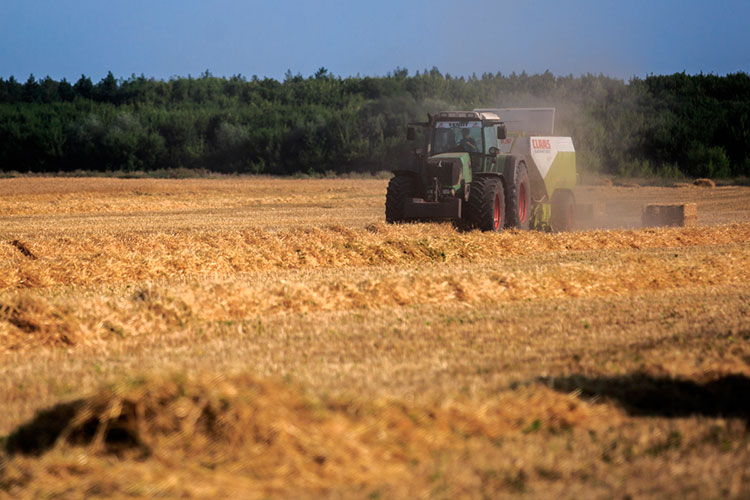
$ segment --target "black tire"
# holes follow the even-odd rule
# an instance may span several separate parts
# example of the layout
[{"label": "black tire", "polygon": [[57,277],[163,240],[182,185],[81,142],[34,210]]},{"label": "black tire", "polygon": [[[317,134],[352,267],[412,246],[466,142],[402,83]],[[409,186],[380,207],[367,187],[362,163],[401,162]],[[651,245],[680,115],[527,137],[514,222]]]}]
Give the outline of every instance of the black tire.
[{"label": "black tire", "polygon": [[404,210],[404,206],[406,199],[412,197],[414,193],[416,184],[413,176],[403,175],[397,175],[390,180],[387,190],[385,210],[386,223],[397,223],[405,221]]},{"label": "black tire", "polygon": [[521,161],[509,166],[505,171],[506,189],[505,193],[506,207],[506,227],[526,230],[529,229],[531,216],[531,205],[530,186],[528,172],[525,163]]},{"label": "black tire", "polygon": [[499,177],[481,177],[472,181],[467,206],[467,220],[474,226],[483,231],[500,231],[504,228],[505,208],[505,200],[503,180]]},{"label": "black tire", "polygon": [[565,190],[556,190],[553,194],[551,202],[551,218],[550,223],[552,230],[558,232],[567,231],[571,231],[575,229],[575,200],[572,192]]}]

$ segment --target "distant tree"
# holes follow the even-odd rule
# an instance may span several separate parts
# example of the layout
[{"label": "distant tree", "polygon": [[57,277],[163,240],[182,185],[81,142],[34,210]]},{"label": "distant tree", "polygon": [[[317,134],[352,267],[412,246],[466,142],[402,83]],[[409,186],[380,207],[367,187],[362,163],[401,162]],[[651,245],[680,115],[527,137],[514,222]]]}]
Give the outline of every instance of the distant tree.
[{"label": "distant tree", "polygon": [[23,94],[23,86],[11,75],[7,81],[5,81],[0,77],[0,102],[11,103],[21,101]]},{"label": "distant tree", "polygon": [[93,87],[92,98],[101,102],[118,103],[118,82],[110,70],[105,77],[97,84]]},{"label": "distant tree", "polygon": [[80,79],[75,83],[74,88],[76,94],[82,98],[86,99],[90,99],[92,97],[93,85],[92,80],[84,75],[81,75]]},{"label": "distant tree", "polygon": [[58,89],[58,95],[60,100],[68,102],[73,100],[75,96],[75,91],[72,85],[64,78],[59,82]]},{"label": "distant tree", "polygon": [[41,100],[41,93],[39,83],[35,79],[34,75],[31,73],[23,87],[23,100],[26,102],[37,102]]},{"label": "distant tree", "polygon": [[48,76],[40,82],[39,87],[39,96],[41,101],[45,103],[49,103],[61,100],[60,99],[59,90],[59,83]]}]

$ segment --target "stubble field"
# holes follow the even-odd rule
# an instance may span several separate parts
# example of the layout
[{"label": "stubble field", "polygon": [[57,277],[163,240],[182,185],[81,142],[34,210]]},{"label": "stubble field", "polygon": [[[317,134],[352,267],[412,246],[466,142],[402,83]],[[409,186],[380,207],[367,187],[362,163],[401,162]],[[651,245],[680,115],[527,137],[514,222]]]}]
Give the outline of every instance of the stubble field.
[{"label": "stubble field", "polygon": [[[266,498],[271,497],[388,498],[750,498],[750,187],[580,187],[577,200],[602,202],[607,214],[587,223],[591,229],[562,234],[508,231],[498,234],[458,231],[448,224],[385,225],[382,221],[386,180],[339,179],[297,180],[266,179],[156,180],[19,178],[0,182],[0,498]],[[699,227],[640,229],[640,205],[650,202],[697,202]]]}]

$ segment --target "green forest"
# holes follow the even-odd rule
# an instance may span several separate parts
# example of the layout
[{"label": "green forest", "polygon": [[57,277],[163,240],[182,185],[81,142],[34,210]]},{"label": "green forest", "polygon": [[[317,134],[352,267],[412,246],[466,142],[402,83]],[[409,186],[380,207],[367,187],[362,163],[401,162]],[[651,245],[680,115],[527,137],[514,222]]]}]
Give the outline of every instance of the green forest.
[{"label": "green forest", "polygon": [[413,161],[410,151],[416,145],[406,141],[406,122],[424,120],[427,112],[484,107],[552,106],[557,108],[556,135],[572,135],[577,150],[579,168],[582,172],[624,176],[703,177],[725,178],[750,175],[750,76],[743,72],[723,76],[677,74],[622,80],[600,75],[567,76],[490,73],[459,78],[435,69],[411,74],[401,67],[383,77],[339,77],[322,68],[308,78],[288,72],[283,80],[236,75],[230,78],[212,76],[208,71],[198,77],[176,77],[167,81],[138,76],[120,80],[111,73],[96,83],[84,75],[74,82],[29,76],[24,83],[12,77],[0,80],[0,171],[51,173],[85,171],[151,172],[160,169],[199,169],[220,173],[270,174],[372,172],[394,169]]}]

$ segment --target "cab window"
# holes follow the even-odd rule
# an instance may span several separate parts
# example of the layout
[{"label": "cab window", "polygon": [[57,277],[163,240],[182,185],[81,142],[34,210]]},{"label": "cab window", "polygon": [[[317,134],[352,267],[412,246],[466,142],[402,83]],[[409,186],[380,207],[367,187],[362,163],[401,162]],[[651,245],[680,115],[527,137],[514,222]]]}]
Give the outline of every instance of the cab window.
[{"label": "cab window", "polygon": [[499,148],[499,141],[497,138],[497,132],[495,127],[487,127],[483,129],[484,131],[484,142],[485,148],[484,152],[488,154],[490,147],[495,147]]}]

